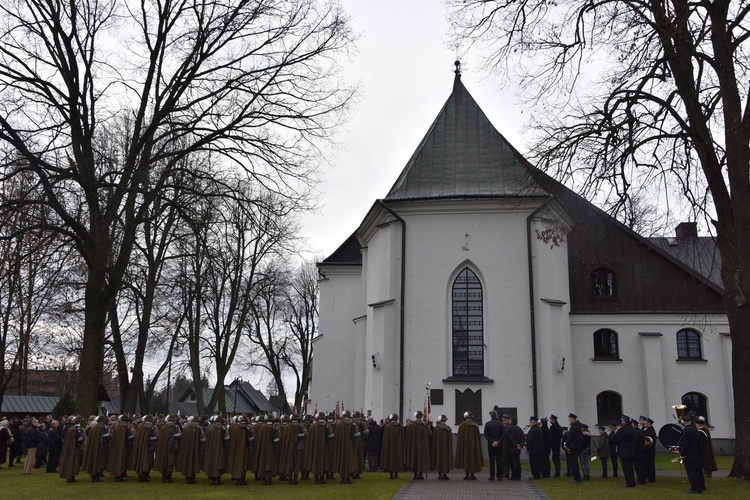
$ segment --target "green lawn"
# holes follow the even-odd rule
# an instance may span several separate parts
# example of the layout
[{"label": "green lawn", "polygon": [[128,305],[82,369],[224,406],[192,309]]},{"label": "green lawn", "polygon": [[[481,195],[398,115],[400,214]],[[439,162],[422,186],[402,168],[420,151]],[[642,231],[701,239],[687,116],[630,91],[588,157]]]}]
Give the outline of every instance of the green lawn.
[{"label": "green lawn", "polygon": [[[287,500],[291,497],[310,499],[350,498],[379,500],[392,498],[410,478],[410,474],[402,474],[398,480],[389,480],[387,473],[364,474],[363,478],[350,485],[341,485],[334,480],[325,485],[316,485],[311,481],[306,481],[294,486],[279,482],[272,486],[263,487],[261,482],[251,482],[248,486],[238,487],[224,475],[225,486],[213,487],[205,476],[199,476],[199,485],[186,485],[181,475],[175,474],[176,483],[162,484],[158,474],[147,484],[138,483],[135,478],[129,478],[123,483],[114,483],[112,477],[106,475],[102,483],[91,483],[88,474],[79,474],[77,483],[69,484],[55,474],[48,474],[38,470],[31,476],[23,476],[21,467],[10,468],[4,467],[0,472],[0,488],[3,498],[24,499],[86,499],[115,496],[119,498],[131,498],[147,496],[155,500],[168,500],[245,498],[249,495],[262,495],[265,500]],[[592,465],[592,480],[573,485],[564,477],[536,481],[537,485],[553,500],[582,499],[626,499],[655,498],[661,500],[684,497],[689,485],[686,479],[678,475],[670,477],[660,476],[655,483],[633,489],[619,488],[623,478],[605,480],[599,479],[601,468],[597,460]],[[712,478],[707,480],[707,496],[715,498],[738,498],[750,499],[750,483],[731,479]],[[657,470],[679,470],[679,464],[670,462],[674,455],[657,455]],[[720,469],[726,470],[731,467],[733,457],[717,457]]]},{"label": "green lawn", "polygon": [[220,499],[245,498],[262,495],[264,500],[288,500],[292,498],[316,499],[351,498],[370,500],[380,500],[391,499],[412,476],[401,474],[398,480],[389,480],[387,473],[363,474],[362,480],[354,480],[354,484],[342,485],[332,479],[325,485],[315,485],[313,480],[301,482],[295,486],[276,481],[273,486],[263,486],[261,482],[252,481],[252,473],[248,474],[250,485],[237,487],[225,474],[223,478],[224,486],[211,486],[209,480],[203,475],[198,477],[198,484],[188,486],[180,474],[175,474],[175,484],[162,484],[159,474],[154,473],[152,480],[148,484],[138,483],[134,476],[121,483],[114,483],[113,477],[106,475],[101,483],[91,483],[88,475],[80,474],[76,483],[70,484],[56,475],[37,470],[30,476],[23,476],[21,467],[0,469],[0,491],[4,499],[55,499],[129,498],[146,497],[153,500]]}]

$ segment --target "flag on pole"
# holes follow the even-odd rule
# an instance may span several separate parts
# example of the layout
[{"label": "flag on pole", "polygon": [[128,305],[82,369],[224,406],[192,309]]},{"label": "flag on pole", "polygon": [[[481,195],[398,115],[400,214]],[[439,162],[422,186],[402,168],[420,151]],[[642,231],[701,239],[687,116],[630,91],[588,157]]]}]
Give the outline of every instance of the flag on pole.
[{"label": "flag on pole", "polygon": [[426,392],[423,411],[423,422],[427,424],[432,420],[431,406],[430,393],[430,389],[431,383],[427,383],[426,388]]}]

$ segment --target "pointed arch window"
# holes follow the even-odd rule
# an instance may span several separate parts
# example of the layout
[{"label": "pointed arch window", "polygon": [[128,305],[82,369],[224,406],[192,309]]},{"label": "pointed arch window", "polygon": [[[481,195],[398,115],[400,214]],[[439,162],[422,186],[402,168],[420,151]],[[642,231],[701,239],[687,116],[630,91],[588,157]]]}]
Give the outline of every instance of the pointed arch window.
[{"label": "pointed arch window", "polygon": [[700,334],[696,331],[691,329],[684,329],[677,332],[676,340],[677,342],[678,360],[702,360],[702,350]]},{"label": "pointed arch window", "polygon": [[592,271],[591,277],[592,289],[592,294],[594,298],[617,298],[617,280],[615,271],[613,269],[606,267],[598,267]]},{"label": "pointed arch window", "polygon": [[468,268],[464,268],[459,274],[452,285],[452,342],[453,376],[484,376],[483,308],[483,292],[481,283],[477,275]]},{"label": "pointed arch window", "polygon": [[597,420],[602,425],[607,425],[613,421],[618,422],[622,414],[622,399],[621,395],[613,391],[603,391],[596,396],[597,414]]}]

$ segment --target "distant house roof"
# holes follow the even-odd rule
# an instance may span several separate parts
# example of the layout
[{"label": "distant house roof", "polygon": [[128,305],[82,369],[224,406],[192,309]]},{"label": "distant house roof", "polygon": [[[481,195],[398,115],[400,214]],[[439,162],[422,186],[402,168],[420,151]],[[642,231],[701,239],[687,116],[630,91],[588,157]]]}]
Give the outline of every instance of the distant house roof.
[{"label": "distant house roof", "polygon": [[58,396],[34,396],[12,395],[5,395],[3,399],[2,408],[0,408],[0,412],[6,415],[11,414],[15,415],[19,414],[26,415],[38,415],[51,413],[59,400]]},{"label": "distant house roof", "polygon": [[[231,385],[225,387],[225,407],[228,414],[238,414],[243,413],[255,415],[272,411],[275,409],[264,395],[248,382],[237,383],[235,380]],[[198,413],[195,398],[195,391],[191,388],[180,397],[178,401],[170,402],[169,409],[169,413],[194,414]],[[204,388],[202,391],[205,405],[210,402],[214,392],[214,388]],[[212,410],[216,411],[218,405]]]}]

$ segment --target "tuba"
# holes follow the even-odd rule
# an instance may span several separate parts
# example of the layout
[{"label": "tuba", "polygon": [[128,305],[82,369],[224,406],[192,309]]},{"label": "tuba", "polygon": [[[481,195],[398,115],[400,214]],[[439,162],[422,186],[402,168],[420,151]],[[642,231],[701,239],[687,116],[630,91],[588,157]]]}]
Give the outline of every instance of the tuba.
[{"label": "tuba", "polygon": [[679,424],[683,426],[684,426],[684,422],[683,419],[685,411],[687,408],[687,406],[683,404],[679,404],[677,405],[673,405],[672,407],[677,413],[677,419]]},{"label": "tuba", "polygon": [[644,447],[645,449],[649,449],[652,447],[654,443],[653,438],[652,438],[649,436],[645,436],[644,439]]}]

